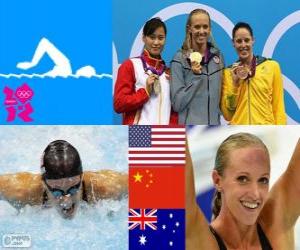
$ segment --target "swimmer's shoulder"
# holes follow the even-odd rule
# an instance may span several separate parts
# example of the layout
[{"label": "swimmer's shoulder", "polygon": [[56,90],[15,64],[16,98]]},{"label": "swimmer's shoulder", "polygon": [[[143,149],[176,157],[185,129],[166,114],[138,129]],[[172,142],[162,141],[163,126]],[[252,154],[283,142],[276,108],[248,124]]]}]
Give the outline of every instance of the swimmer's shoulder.
[{"label": "swimmer's shoulder", "polygon": [[106,199],[110,199],[110,198],[114,199],[119,198],[124,194],[128,193],[128,176],[126,173],[122,173],[110,170],[101,170],[99,171],[85,171],[83,179],[84,183],[85,189],[86,194],[89,201],[90,201],[92,197],[92,200]]},{"label": "swimmer's shoulder", "polygon": [[20,172],[20,173],[1,175],[0,178],[0,190],[2,198],[5,199],[14,205],[18,206],[22,206],[27,204],[32,205],[38,205],[42,203],[43,189],[42,180],[40,174],[34,174],[26,172]]},{"label": "swimmer's shoulder", "polygon": [[119,179],[123,179],[127,181],[128,180],[128,176],[127,173],[124,173],[106,169],[105,170],[93,171],[84,171],[83,181],[86,183],[93,182],[91,181],[96,181],[100,184],[116,181]]}]

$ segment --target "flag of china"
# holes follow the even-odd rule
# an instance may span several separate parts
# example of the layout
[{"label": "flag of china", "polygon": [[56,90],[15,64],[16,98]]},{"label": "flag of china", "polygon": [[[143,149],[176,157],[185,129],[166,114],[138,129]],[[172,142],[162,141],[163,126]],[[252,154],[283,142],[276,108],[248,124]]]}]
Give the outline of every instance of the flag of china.
[{"label": "flag of china", "polygon": [[136,167],[132,168],[129,168],[129,208],[147,208],[151,207],[160,208],[185,208],[185,184],[184,186],[185,181],[184,168],[182,167]]}]

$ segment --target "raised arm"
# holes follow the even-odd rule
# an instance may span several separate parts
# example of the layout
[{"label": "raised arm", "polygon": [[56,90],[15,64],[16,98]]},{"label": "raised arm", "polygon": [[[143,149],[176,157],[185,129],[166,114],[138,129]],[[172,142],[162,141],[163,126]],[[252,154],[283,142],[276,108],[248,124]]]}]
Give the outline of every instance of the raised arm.
[{"label": "raised arm", "polygon": [[274,185],[271,190],[268,200],[263,209],[261,216],[261,220],[268,237],[271,241],[272,245],[274,249],[295,249],[294,234],[294,227],[300,214],[300,141],[299,139],[287,169]]},{"label": "raised arm", "polygon": [[0,199],[6,200],[14,206],[14,207],[19,208],[27,204],[32,205],[37,205],[42,203],[42,198],[43,188],[40,175],[27,173],[19,173],[15,174],[0,175]]},{"label": "raised arm", "polygon": [[288,226],[293,227],[295,224],[300,214],[300,139],[299,139],[292,156],[287,169],[279,180],[278,183],[279,188],[283,191],[283,200],[281,205],[285,208],[284,217],[288,218],[287,223]]},{"label": "raised arm", "polygon": [[92,172],[88,171],[84,172],[84,184],[86,189],[88,201],[95,202],[101,199],[118,199],[127,194],[128,192],[128,176],[127,174],[114,171],[110,170],[103,170],[96,172]]},{"label": "raised arm", "polygon": [[186,152],[186,212],[186,250],[192,250],[209,249],[211,250],[218,249],[217,243],[214,237],[210,231],[208,223],[205,217],[196,202],[196,198],[194,182],[193,165],[188,146],[187,145]]}]

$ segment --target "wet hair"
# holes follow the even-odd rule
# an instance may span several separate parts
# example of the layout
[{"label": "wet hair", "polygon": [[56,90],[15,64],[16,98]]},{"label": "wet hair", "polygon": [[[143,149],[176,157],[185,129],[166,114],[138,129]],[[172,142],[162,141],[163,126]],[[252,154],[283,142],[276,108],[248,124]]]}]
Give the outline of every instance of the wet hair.
[{"label": "wet hair", "polygon": [[162,27],[164,30],[166,36],[167,32],[167,29],[165,23],[158,17],[154,17],[146,22],[143,28],[143,35],[145,36],[149,36],[153,34],[158,28]]},{"label": "wet hair", "polygon": [[[185,35],[185,39],[183,43],[182,48],[185,53],[191,52],[192,48],[192,40],[191,35],[189,31],[190,25],[191,27],[192,18],[194,15],[199,14],[204,14],[208,16],[209,20],[209,25],[211,28],[211,19],[209,14],[206,10],[202,9],[193,9],[195,10],[191,11],[188,17],[185,28],[186,32]],[[214,41],[212,41],[213,46],[216,47]],[[211,39],[213,40],[212,36]]]},{"label": "wet hair", "polygon": [[251,27],[248,23],[242,22],[238,22],[234,27],[232,31],[232,39],[234,39],[236,31],[241,28],[244,28],[248,30],[252,38],[253,38],[253,31]]},{"label": "wet hair", "polygon": [[[230,159],[230,154],[233,150],[238,149],[250,147],[258,147],[263,148],[266,153],[270,162],[269,152],[266,146],[261,139],[254,135],[249,133],[238,133],[230,136],[222,142],[217,151],[215,159],[215,166],[214,168],[220,176],[223,176],[225,168],[227,167]],[[213,211],[213,220],[219,215],[221,208],[222,203],[221,200],[221,194],[217,189],[214,194],[213,200],[212,205],[213,203],[212,213]]]},{"label": "wet hair", "polygon": [[44,179],[58,179],[76,176],[82,174],[82,165],[80,157],[78,151],[71,144],[66,141],[62,140],[57,140],[52,142],[48,145],[44,151],[41,162],[42,174]]}]

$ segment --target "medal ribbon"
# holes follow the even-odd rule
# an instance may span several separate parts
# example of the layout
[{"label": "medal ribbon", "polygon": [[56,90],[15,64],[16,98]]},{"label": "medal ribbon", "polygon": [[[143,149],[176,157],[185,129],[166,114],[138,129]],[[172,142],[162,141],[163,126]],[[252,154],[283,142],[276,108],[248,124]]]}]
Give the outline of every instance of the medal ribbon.
[{"label": "medal ribbon", "polygon": [[146,60],[144,55],[141,55],[140,57],[142,61],[144,70],[146,73],[149,69],[153,74],[160,76],[163,74],[166,68],[166,66],[167,65],[163,64],[163,68],[160,70],[158,70],[151,66],[147,66]]},{"label": "medal ribbon", "polygon": [[251,63],[251,67],[249,77],[254,77],[255,76],[256,68],[256,58],[254,55]]}]

